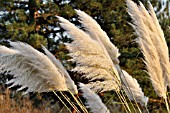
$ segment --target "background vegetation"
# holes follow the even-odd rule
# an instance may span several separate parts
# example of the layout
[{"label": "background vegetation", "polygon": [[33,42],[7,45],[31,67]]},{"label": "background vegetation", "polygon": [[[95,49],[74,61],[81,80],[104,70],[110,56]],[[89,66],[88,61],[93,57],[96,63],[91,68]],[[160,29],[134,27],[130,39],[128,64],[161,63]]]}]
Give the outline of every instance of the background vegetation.
[{"label": "background vegetation", "polygon": [[[7,45],[9,40],[16,41],[20,41],[25,42],[31,45],[35,48],[41,51],[41,44],[45,45],[63,64],[69,70],[75,65],[67,61],[69,58],[67,55],[68,51],[66,49],[64,45],[65,42],[71,42],[64,30],[60,28],[56,16],[58,15],[63,17],[69,20],[76,25],[81,27],[79,22],[77,21],[77,17],[73,9],[79,9],[86,12],[94,18],[101,26],[104,31],[106,31],[111,40],[119,49],[121,54],[120,58],[120,64],[121,68],[125,70],[135,78],[137,79],[142,88],[145,93],[145,95],[151,98],[149,102],[149,108],[148,108],[151,112],[162,111],[164,107],[163,108],[162,102],[158,100],[151,84],[148,76],[145,72],[145,66],[142,60],[143,57],[137,46],[134,42],[135,36],[132,28],[129,24],[131,21],[130,16],[127,14],[125,2],[124,0],[1,0],[0,5],[0,44]],[[167,2],[166,8],[160,13],[159,13],[163,7],[164,4],[160,1],[156,0],[150,0],[154,7],[163,30],[169,47],[170,45],[170,28],[167,26],[170,26],[170,12],[168,9],[168,1],[164,1]],[[42,94],[38,96],[44,99],[40,99],[36,96],[39,94],[30,94],[29,97],[32,103],[31,107],[28,107],[28,109],[32,109],[32,107],[36,108],[43,103],[49,103],[45,105],[53,112],[59,113],[58,110],[62,111],[62,107],[51,93]],[[5,81],[11,78],[2,75],[0,78],[0,84],[2,88],[5,88]],[[115,94],[112,92],[108,92],[101,98],[106,102]],[[75,73],[70,73],[71,77],[77,82],[83,80]],[[118,111],[122,110],[120,108],[118,109],[116,105],[112,105],[109,101],[108,107]],[[21,98],[19,93],[13,92],[15,96],[11,96],[10,98]],[[146,6],[147,6],[147,0],[141,0]],[[10,100],[8,106],[13,106]],[[0,93],[7,94],[2,90],[0,90]],[[2,103],[0,109],[4,107]],[[138,3],[138,0],[133,0]],[[23,109],[20,107],[16,109]],[[82,81],[85,82],[85,80]]]}]

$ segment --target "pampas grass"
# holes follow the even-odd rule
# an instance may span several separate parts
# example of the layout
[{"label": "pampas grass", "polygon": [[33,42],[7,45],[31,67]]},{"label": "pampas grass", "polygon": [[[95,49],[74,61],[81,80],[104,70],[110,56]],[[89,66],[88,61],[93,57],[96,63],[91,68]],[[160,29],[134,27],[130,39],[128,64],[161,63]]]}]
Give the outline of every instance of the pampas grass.
[{"label": "pampas grass", "polygon": [[[125,86],[124,88],[125,91],[126,89],[125,87],[128,87],[129,82],[127,83],[126,79],[125,81],[126,76],[123,76],[124,74],[121,69],[119,65],[119,60],[118,58],[120,55],[118,48],[112,43],[106,33],[106,32],[103,31],[98,23],[91,17],[84,12],[79,10],[76,10],[76,12],[79,18],[79,22],[81,23],[83,28],[89,36],[93,39],[98,41],[102,45],[105,47],[113,63],[116,68],[117,72],[118,72],[119,76],[121,76],[122,85]],[[98,87],[104,87],[102,91],[102,89],[100,90],[101,92],[113,90],[112,89],[111,87],[115,87],[108,84],[113,84],[114,86],[114,81],[110,80],[111,81],[102,81],[104,82],[97,81],[93,83],[89,83],[87,86],[90,88],[94,88],[92,89],[97,92]],[[126,91],[128,97],[131,97],[134,95]],[[143,93],[142,90],[141,92]],[[131,99],[133,98],[129,98]],[[138,99],[139,101],[139,98]]]},{"label": "pampas grass", "polygon": [[[76,62],[76,67],[71,70],[77,72],[83,74],[82,77],[88,78],[88,83],[86,84],[81,83],[79,84],[82,95],[86,100],[85,106],[90,109],[91,112],[96,113],[111,113],[107,108],[102,102],[99,96],[95,92],[102,92],[114,90],[119,98],[122,104],[125,108],[126,112],[132,112],[125,97],[124,90],[129,99],[139,103],[143,106],[147,106],[148,101],[148,97],[144,96],[144,94],[136,79],[129,75],[126,71],[122,71],[119,65],[119,60],[118,58],[120,55],[118,48],[113,44],[112,44],[107,35],[101,28],[99,24],[91,17],[84,12],[79,10],[75,10],[78,16],[83,29],[80,29],[73,24],[67,20],[61,17],[57,17],[60,22],[60,26],[65,29],[70,36],[73,41],[71,43],[67,43],[66,46],[70,53],[68,54],[72,57],[70,61]],[[88,112],[84,106],[78,100],[73,94],[78,94],[77,87],[60,61],[56,59],[54,55],[49,52],[43,45],[42,48],[44,50],[45,54],[38,51],[29,45],[21,42],[10,42],[11,48],[0,46],[0,73],[3,73],[7,75],[13,75],[13,78],[6,83],[11,87],[21,86],[18,91],[28,88],[25,93],[32,92],[39,92],[37,93],[52,91],[57,96],[70,112],[72,112],[66,104],[65,104],[54,90],[59,91],[60,93],[74,109],[77,112]],[[169,106],[167,100],[167,87],[170,83],[170,68],[168,48],[165,40],[163,32],[159,24],[155,14],[152,6],[149,3],[149,11],[146,10],[141,2],[139,6],[130,0],[126,0],[128,11],[133,21],[131,25],[135,30],[135,34],[139,37],[135,40],[139,45],[144,55],[144,61],[153,86],[158,96],[164,98],[166,105],[168,113],[169,111]],[[73,98],[76,104],[69,99],[69,97],[60,91],[69,91]],[[137,112],[136,108],[133,105],[130,100],[130,102],[135,112]],[[140,113],[141,111],[137,103],[136,104]],[[78,109],[79,107],[81,111]]]}]

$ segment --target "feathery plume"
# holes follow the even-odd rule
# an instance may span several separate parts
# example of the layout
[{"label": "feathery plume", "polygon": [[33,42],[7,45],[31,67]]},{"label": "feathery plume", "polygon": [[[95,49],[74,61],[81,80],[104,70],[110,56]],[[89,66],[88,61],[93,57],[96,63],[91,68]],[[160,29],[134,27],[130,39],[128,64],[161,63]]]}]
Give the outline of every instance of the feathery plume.
[{"label": "feathery plume", "polygon": [[55,66],[50,60],[47,56],[40,52],[36,50],[32,47],[29,45],[19,42],[10,42],[10,44],[12,47],[13,48],[8,48],[4,46],[0,46],[0,73],[11,74],[9,75],[14,75],[13,79],[7,81],[7,84],[9,84],[11,88],[12,87],[19,85],[22,87],[17,90],[21,90],[25,88],[28,88],[26,92],[24,93],[33,92],[47,92],[53,90],[63,91],[67,91],[68,90],[63,73],[57,68]]},{"label": "feathery plume", "polygon": [[129,14],[133,20],[133,22],[132,26],[134,29],[138,37],[136,40],[140,47],[144,55],[145,59],[145,61],[144,61],[147,67],[148,74],[150,75],[150,78],[153,86],[156,92],[160,97],[167,98],[166,95],[167,88],[166,87],[168,83],[169,85],[170,76],[169,78],[170,73],[170,69],[169,71],[170,66],[169,61],[168,50],[164,36],[163,31],[162,31],[154,12],[153,8],[151,4],[149,4],[149,12],[146,10],[142,3],[138,6],[132,1],[130,0],[126,0],[127,5]]},{"label": "feathery plume", "polygon": [[[161,26],[160,26],[155,13],[153,8],[151,4],[149,2],[149,8],[150,14],[152,18],[151,19],[153,23],[151,23],[155,26],[152,26],[151,31],[153,28],[153,33],[152,35],[154,36],[151,36],[153,42],[157,50],[160,57],[160,61],[163,73],[163,74],[165,77],[165,79],[166,85],[170,86],[170,67],[169,56],[169,52],[167,44],[165,39],[164,36],[163,30],[161,28]],[[158,46],[159,45],[161,46]]]},{"label": "feathery plume", "polygon": [[119,50],[110,40],[105,31],[103,31],[98,23],[90,16],[84,12],[80,10],[75,10],[77,14],[79,17],[79,22],[81,23],[87,34],[89,34],[90,38],[91,38],[98,41],[99,43],[100,41],[100,44],[104,46],[104,49],[105,47],[107,51],[109,55],[109,56],[111,59],[119,75],[121,75],[122,72],[120,67],[119,65],[119,61],[118,57],[120,56]]},{"label": "feathery plume", "polygon": [[118,48],[112,43],[106,33],[106,32],[103,31],[100,26],[92,17],[88,15],[84,12],[79,10],[75,10],[78,15],[80,20],[78,21],[80,21],[82,25],[85,29],[92,39],[96,40],[100,40],[106,49],[114,64],[119,64],[119,62],[118,58],[120,55]]},{"label": "feathery plume", "polygon": [[82,94],[85,99],[86,99],[86,103],[85,104],[87,108],[90,108],[91,112],[96,113],[110,113],[110,112],[101,100],[100,97],[87,87],[85,84],[81,83],[79,85],[81,90],[82,90],[83,93]]},{"label": "feathery plume", "polygon": [[148,97],[144,96],[144,93],[143,93],[141,88],[138,83],[136,79],[131,77],[125,70],[121,70],[123,71],[123,75],[120,76],[122,81],[123,81],[124,84],[123,85],[124,89],[126,93],[129,98],[129,99],[134,100],[134,99],[141,104],[141,105],[146,106],[148,101]]},{"label": "feathery plume", "polygon": [[48,51],[42,44],[42,48],[47,56],[56,67],[56,68],[60,69],[60,72],[63,73],[61,74],[65,76],[66,83],[68,88],[73,94],[77,94],[78,92],[77,87],[74,82],[71,78],[70,76],[64,67],[58,59],[56,59],[54,55],[49,52],[51,51]]},{"label": "feathery plume", "polygon": [[77,63],[76,67],[71,71],[76,71],[80,73],[83,73],[86,78],[90,79],[90,81],[100,79],[107,80],[111,80],[115,81],[116,84],[114,85],[115,87],[113,89],[118,91],[119,89],[120,83],[120,79],[116,68],[112,62],[111,58],[110,57],[105,48],[100,42],[93,39],[86,33],[82,30],[78,28],[67,20],[61,17],[58,17],[59,21],[61,22],[60,25],[63,28],[70,34],[73,40],[73,42],[69,44],[66,44],[67,47],[70,52],[70,54],[68,55],[72,56],[72,61]]}]

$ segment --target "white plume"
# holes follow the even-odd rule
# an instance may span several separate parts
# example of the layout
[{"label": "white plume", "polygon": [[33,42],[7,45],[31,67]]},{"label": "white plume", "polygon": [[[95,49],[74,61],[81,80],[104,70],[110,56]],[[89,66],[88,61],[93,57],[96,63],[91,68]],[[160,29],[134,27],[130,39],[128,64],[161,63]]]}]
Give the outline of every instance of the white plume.
[{"label": "white plume", "polygon": [[112,61],[104,46],[98,41],[93,39],[86,33],[82,30],[78,28],[67,20],[61,17],[58,17],[58,18],[61,23],[60,22],[61,27],[65,29],[71,36],[74,41],[70,44],[66,44],[67,47],[70,52],[70,56],[72,56],[72,61],[77,63],[75,68],[72,70],[80,73],[84,73],[85,75],[83,76],[91,80],[101,79],[106,80],[111,80],[115,81],[116,84],[113,86],[117,86],[112,89],[119,90],[120,83],[120,79],[116,68],[112,62]]},{"label": "white plume", "polygon": [[87,87],[85,84],[81,83],[79,85],[81,90],[82,90],[83,93],[82,94],[85,99],[86,99],[86,103],[85,104],[87,108],[90,108],[90,111],[93,113],[110,113],[110,112],[101,100],[100,97]]},{"label": "white plume", "polygon": [[79,10],[76,10],[76,12],[78,15],[81,23],[85,29],[92,39],[96,40],[100,40],[106,49],[112,60],[114,64],[117,63],[115,64],[119,64],[119,62],[118,58],[120,55],[118,48],[114,45],[113,44],[110,40],[106,33],[106,32],[103,31],[100,26],[92,17],[88,15],[84,12]]},{"label": "white plume", "polygon": [[151,81],[154,88],[157,94],[161,97],[166,98],[166,93],[167,87],[166,89],[167,84],[169,84],[170,79],[169,75],[170,75],[170,69],[168,48],[167,47],[163,32],[159,24],[154,12],[153,8],[150,3],[149,6],[149,14],[148,12],[145,8],[141,2],[139,6],[137,6],[133,1],[129,0],[126,0],[127,5],[128,7],[128,11],[130,15],[133,20],[133,24],[132,25],[135,31],[137,36],[138,36],[137,40],[136,40],[140,47],[143,53],[145,58],[145,62],[147,67],[148,73],[150,76]]},{"label": "white plume", "polygon": [[29,45],[19,42],[10,42],[10,44],[12,47],[13,48],[8,48],[4,46],[0,46],[0,73],[11,74],[9,75],[14,75],[13,79],[12,79],[6,83],[10,85],[10,87],[21,85],[21,88],[17,90],[21,90],[25,88],[28,88],[26,92],[45,92],[53,90],[63,91],[67,91],[68,90],[67,86],[65,82],[65,78],[63,74],[59,69],[55,67],[55,65],[51,62],[49,58],[42,53],[36,50],[32,47]]},{"label": "white plume", "polygon": [[56,67],[57,68],[59,69],[60,73],[63,73],[61,74],[65,76],[66,83],[68,88],[73,94],[77,94],[78,92],[77,87],[74,82],[71,78],[70,76],[64,67],[59,60],[55,58],[55,56],[48,51],[43,45],[42,48],[47,56]]},{"label": "white plume", "polygon": [[136,79],[131,77],[125,70],[121,70],[123,71],[123,75],[121,75],[121,79],[123,82],[124,83],[123,86],[126,93],[129,98],[129,99],[134,100],[134,99],[142,105],[146,106],[148,102],[148,97],[144,96],[144,93],[143,93],[141,88],[138,83]]}]

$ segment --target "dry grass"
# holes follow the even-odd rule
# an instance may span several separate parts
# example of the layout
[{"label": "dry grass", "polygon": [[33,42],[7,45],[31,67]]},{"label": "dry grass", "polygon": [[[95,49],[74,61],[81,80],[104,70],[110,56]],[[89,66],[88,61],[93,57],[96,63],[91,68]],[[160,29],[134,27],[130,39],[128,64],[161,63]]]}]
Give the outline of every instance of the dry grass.
[{"label": "dry grass", "polygon": [[3,95],[1,92],[0,97],[0,113],[50,113],[50,110],[45,109],[45,107],[36,108],[32,105],[32,101],[27,98],[17,99],[17,101],[13,98],[11,98],[10,94],[11,94],[9,90],[7,89],[4,93]]}]

